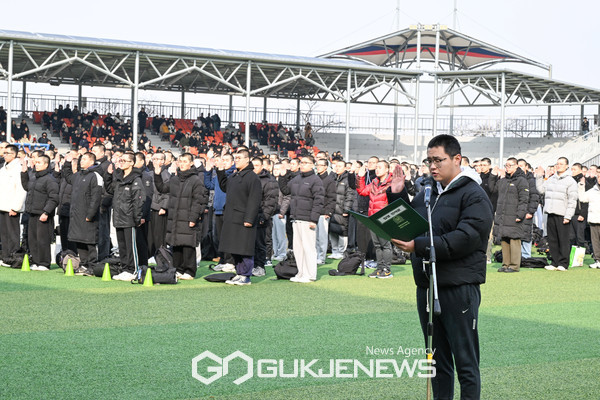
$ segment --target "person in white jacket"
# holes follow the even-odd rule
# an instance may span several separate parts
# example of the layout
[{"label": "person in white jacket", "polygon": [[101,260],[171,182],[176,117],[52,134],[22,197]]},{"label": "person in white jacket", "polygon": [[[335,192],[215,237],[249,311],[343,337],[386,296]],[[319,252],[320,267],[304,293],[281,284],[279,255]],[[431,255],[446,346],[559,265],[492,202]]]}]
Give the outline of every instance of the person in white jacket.
[{"label": "person in white jacket", "polygon": [[570,221],[574,215],[577,202],[577,184],[571,175],[568,158],[563,157],[559,157],[555,166],[556,172],[545,180],[543,174],[543,168],[539,167],[536,170],[536,188],[540,194],[545,194],[544,201],[544,213],[548,213],[547,232],[550,253],[552,260],[552,264],[545,267],[546,269],[551,270],[566,271],[569,265],[570,245]]},{"label": "person in white jacket", "polygon": [[578,191],[579,201],[585,203],[589,203],[588,212],[588,222],[590,226],[590,230],[592,243],[594,263],[588,266],[591,268],[600,268],[600,187],[598,183],[600,180],[600,169],[596,173],[598,181],[592,188],[586,191],[585,188],[585,177],[582,177],[578,185]]},{"label": "person in white jacket", "polygon": [[20,217],[24,209],[25,200],[27,193],[23,188],[21,184],[21,161],[17,158],[18,148],[14,145],[7,145],[2,150],[2,154],[4,161],[0,168],[0,188],[2,188],[2,196],[0,196],[0,240],[2,244],[2,255],[0,265],[9,266],[14,254],[20,248]]}]

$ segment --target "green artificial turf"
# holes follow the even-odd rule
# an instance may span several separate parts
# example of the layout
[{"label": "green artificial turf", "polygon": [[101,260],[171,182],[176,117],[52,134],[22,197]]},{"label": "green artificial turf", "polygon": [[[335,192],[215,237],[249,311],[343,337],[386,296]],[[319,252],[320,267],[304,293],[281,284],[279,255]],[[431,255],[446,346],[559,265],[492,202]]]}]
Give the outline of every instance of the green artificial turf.
[{"label": "green artificial turf", "polygon": [[[256,359],[284,359],[284,373],[291,373],[293,359],[322,360],[345,359],[367,360],[391,357],[367,355],[367,348],[423,348],[423,340],[415,307],[415,290],[410,265],[393,266],[394,279],[381,280],[358,276],[332,277],[326,273],[335,263],[319,267],[319,280],[312,284],[297,284],[276,280],[270,268],[266,277],[252,279],[252,286],[240,287],[208,282],[202,279],[149,288],[124,282],[103,282],[98,278],[64,276],[56,266],[49,272],[27,272],[0,268],[0,349],[0,399],[188,399],[192,398],[239,399],[412,399],[425,398],[424,378],[371,378],[363,374],[356,378],[252,378],[238,386],[232,382],[245,373],[245,365],[239,360],[231,361],[229,374],[207,386],[192,377],[192,359],[207,349],[222,358],[238,350]],[[519,274],[496,273],[499,264],[489,264],[487,284],[483,285],[479,327],[481,347],[482,399],[597,399],[600,392],[600,287],[600,271],[582,267],[565,272],[523,269]],[[394,359],[412,361],[419,358],[395,354]],[[211,273],[204,262],[197,277]],[[208,363],[207,359],[198,365],[205,376]]]}]

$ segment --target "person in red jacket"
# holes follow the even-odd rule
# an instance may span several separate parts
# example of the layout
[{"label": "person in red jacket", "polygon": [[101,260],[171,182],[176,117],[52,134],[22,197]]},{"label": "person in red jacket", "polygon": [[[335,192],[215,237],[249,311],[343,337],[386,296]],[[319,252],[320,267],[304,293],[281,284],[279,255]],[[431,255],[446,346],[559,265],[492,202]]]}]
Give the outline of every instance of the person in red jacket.
[{"label": "person in red jacket", "polygon": [[[389,162],[381,160],[377,163],[375,171],[376,177],[372,182],[367,185],[365,183],[366,167],[364,166],[359,169],[357,191],[359,195],[365,196],[369,196],[369,204],[368,215],[371,216],[388,205],[386,191],[391,182],[391,175],[389,169]],[[391,242],[379,237],[371,231],[371,236],[375,249],[377,265],[377,269],[368,276],[372,278],[389,278],[393,277],[390,268],[393,254]]]}]

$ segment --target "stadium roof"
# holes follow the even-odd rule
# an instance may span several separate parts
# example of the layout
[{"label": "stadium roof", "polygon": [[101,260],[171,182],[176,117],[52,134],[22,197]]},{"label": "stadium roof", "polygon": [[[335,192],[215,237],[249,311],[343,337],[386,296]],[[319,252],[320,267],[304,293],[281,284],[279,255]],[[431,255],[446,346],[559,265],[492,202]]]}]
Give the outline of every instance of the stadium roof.
[{"label": "stadium roof", "polygon": [[[250,95],[282,98],[347,101],[346,93],[349,86],[351,101],[379,104],[393,104],[392,96],[372,95],[376,89],[382,86],[408,94],[402,87],[402,82],[410,81],[422,73],[414,71],[391,69],[370,64],[360,60],[338,60],[308,57],[224,50],[186,46],[62,35],[0,30],[0,72],[6,80],[9,74],[9,46],[13,43],[12,79],[48,83],[52,85],[73,84],[89,86],[134,87],[145,89],[181,91],[196,93],[231,94],[246,94],[249,65],[251,70]],[[139,66],[139,75],[136,82],[136,62]],[[348,70],[352,75],[351,81],[347,80]],[[405,105],[411,105],[411,99],[404,101]]]},{"label": "stadium roof", "polygon": [[[325,58],[362,60],[380,66],[407,68],[413,67],[417,62],[418,55],[420,54],[420,61],[435,61],[436,55],[436,42],[439,42],[439,61],[441,66],[453,70],[467,70],[503,62],[511,62],[524,63],[548,70],[551,66],[500,48],[448,28],[444,26],[434,25],[418,25],[335,51],[322,55]],[[420,45],[421,51],[417,51]],[[439,31],[439,40],[437,37]]]}]

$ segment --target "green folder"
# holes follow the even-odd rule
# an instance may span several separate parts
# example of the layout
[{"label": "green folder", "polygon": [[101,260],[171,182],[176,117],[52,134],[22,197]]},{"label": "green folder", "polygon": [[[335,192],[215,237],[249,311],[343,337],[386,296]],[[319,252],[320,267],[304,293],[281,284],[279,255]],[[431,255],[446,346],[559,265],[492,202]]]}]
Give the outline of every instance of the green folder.
[{"label": "green folder", "polygon": [[378,236],[386,240],[397,239],[404,241],[409,241],[429,230],[428,221],[423,217],[407,203],[403,199],[399,198],[371,216],[370,217],[351,211],[347,211]]}]

